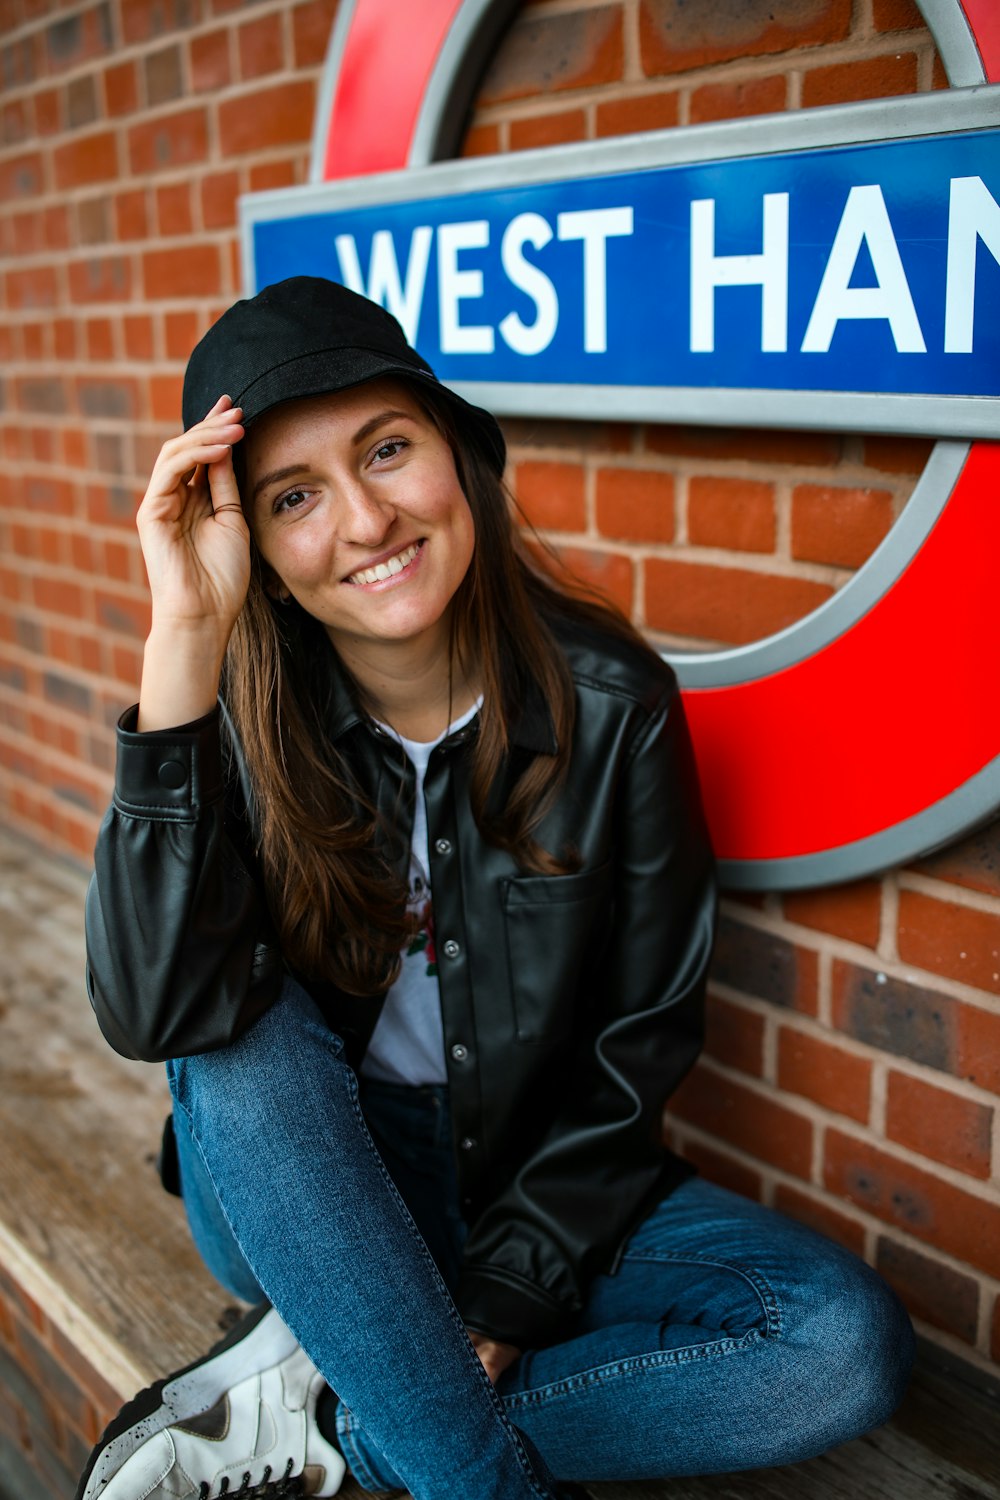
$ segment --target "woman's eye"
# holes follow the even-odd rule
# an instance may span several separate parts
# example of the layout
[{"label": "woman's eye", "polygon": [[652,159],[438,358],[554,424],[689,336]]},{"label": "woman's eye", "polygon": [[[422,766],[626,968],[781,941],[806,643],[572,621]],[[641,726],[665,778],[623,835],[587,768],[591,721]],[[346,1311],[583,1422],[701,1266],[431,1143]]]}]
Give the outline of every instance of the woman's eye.
[{"label": "woman's eye", "polygon": [[308,492],[301,489],[294,489],[279,496],[274,503],[274,512],[278,513],[294,509],[302,504],[308,497]]},{"label": "woman's eye", "polygon": [[371,458],[373,462],[383,462],[396,456],[406,445],[405,440],[400,438],[394,438],[382,441],[373,452]]}]

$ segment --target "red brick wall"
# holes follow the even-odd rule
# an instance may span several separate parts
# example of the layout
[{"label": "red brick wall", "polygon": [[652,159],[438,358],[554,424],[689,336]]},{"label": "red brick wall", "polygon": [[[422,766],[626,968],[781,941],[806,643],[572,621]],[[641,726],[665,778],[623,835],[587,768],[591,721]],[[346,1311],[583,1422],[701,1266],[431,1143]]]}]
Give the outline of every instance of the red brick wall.
[{"label": "red brick wall", "polygon": [[[135,693],[147,608],[131,517],[159,443],[177,424],[182,364],[195,338],[240,288],[234,209],[239,192],[305,180],[316,85],[334,7],[331,1],[121,0],[61,6],[41,0],[0,0],[0,248],[4,309],[0,325],[0,792],[7,821],[85,859],[109,788],[113,720]],[[714,973],[707,1058],[676,1100],[670,1129],[709,1173],[823,1226],[871,1259],[902,1291],[925,1331],[980,1362],[1000,1358],[1000,1220],[996,1110],[1000,1073],[1000,831],[994,826],[930,861],[841,889],[727,901]],[[898,439],[541,421],[509,422],[514,480],[533,523],[663,643],[742,643],[787,624],[829,596],[868,555],[905,504],[931,445]],[[547,0],[522,6],[484,79],[463,149],[473,154],[945,86],[932,43],[912,0],[594,0]]]}]

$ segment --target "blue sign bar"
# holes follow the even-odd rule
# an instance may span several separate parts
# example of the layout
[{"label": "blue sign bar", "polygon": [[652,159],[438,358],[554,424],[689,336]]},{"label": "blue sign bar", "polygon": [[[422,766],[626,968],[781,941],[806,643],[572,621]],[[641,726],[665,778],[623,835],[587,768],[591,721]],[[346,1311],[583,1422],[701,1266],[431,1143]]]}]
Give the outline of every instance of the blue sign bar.
[{"label": "blue sign bar", "polygon": [[328,276],[365,292],[391,309],[438,374],[449,383],[601,388],[740,388],[756,391],[873,393],[982,398],[1000,393],[1000,129],[978,129],[916,138],[688,163],[339,207],[337,183],[308,191],[327,195],[329,207],[292,212],[296,189],[250,217],[255,287],[298,273]]}]

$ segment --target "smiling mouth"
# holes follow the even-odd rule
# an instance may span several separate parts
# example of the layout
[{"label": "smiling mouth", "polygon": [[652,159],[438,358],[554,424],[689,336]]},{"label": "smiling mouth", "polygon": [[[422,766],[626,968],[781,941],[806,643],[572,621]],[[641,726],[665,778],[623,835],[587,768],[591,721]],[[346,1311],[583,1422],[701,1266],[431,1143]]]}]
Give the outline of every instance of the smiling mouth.
[{"label": "smiling mouth", "polygon": [[400,573],[414,560],[423,544],[423,539],[412,544],[399,553],[373,567],[359,570],[347,577],[344,582],[355,585],[364,585],[384,581]]}]

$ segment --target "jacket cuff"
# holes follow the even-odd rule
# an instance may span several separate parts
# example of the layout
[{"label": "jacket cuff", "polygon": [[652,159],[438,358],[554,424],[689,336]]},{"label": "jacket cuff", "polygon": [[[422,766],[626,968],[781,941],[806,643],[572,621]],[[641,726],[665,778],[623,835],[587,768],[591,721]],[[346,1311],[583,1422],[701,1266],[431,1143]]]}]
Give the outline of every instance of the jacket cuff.
[{"label": "jacket cuff", "polygon": [[139,733],[136,729],[137,705],[124,712],[118,724],[114,804],[123,813],[172,820],[189,820],[201,808],[220,799],[223,793],[219,716],[217,708],[199,719],[173,729]]},{"label": "jacket cuff", "polygon": [[463,1271],[456,1299],[456,1304],[466,1326],[497,1341],[511,1344],[522,1350],[542,1348],[555,1343],[567,1332],[576,1312],[555,1302],[538,1287],[509,1273],[495,1274],[484,1268],[468,1268]]}]

